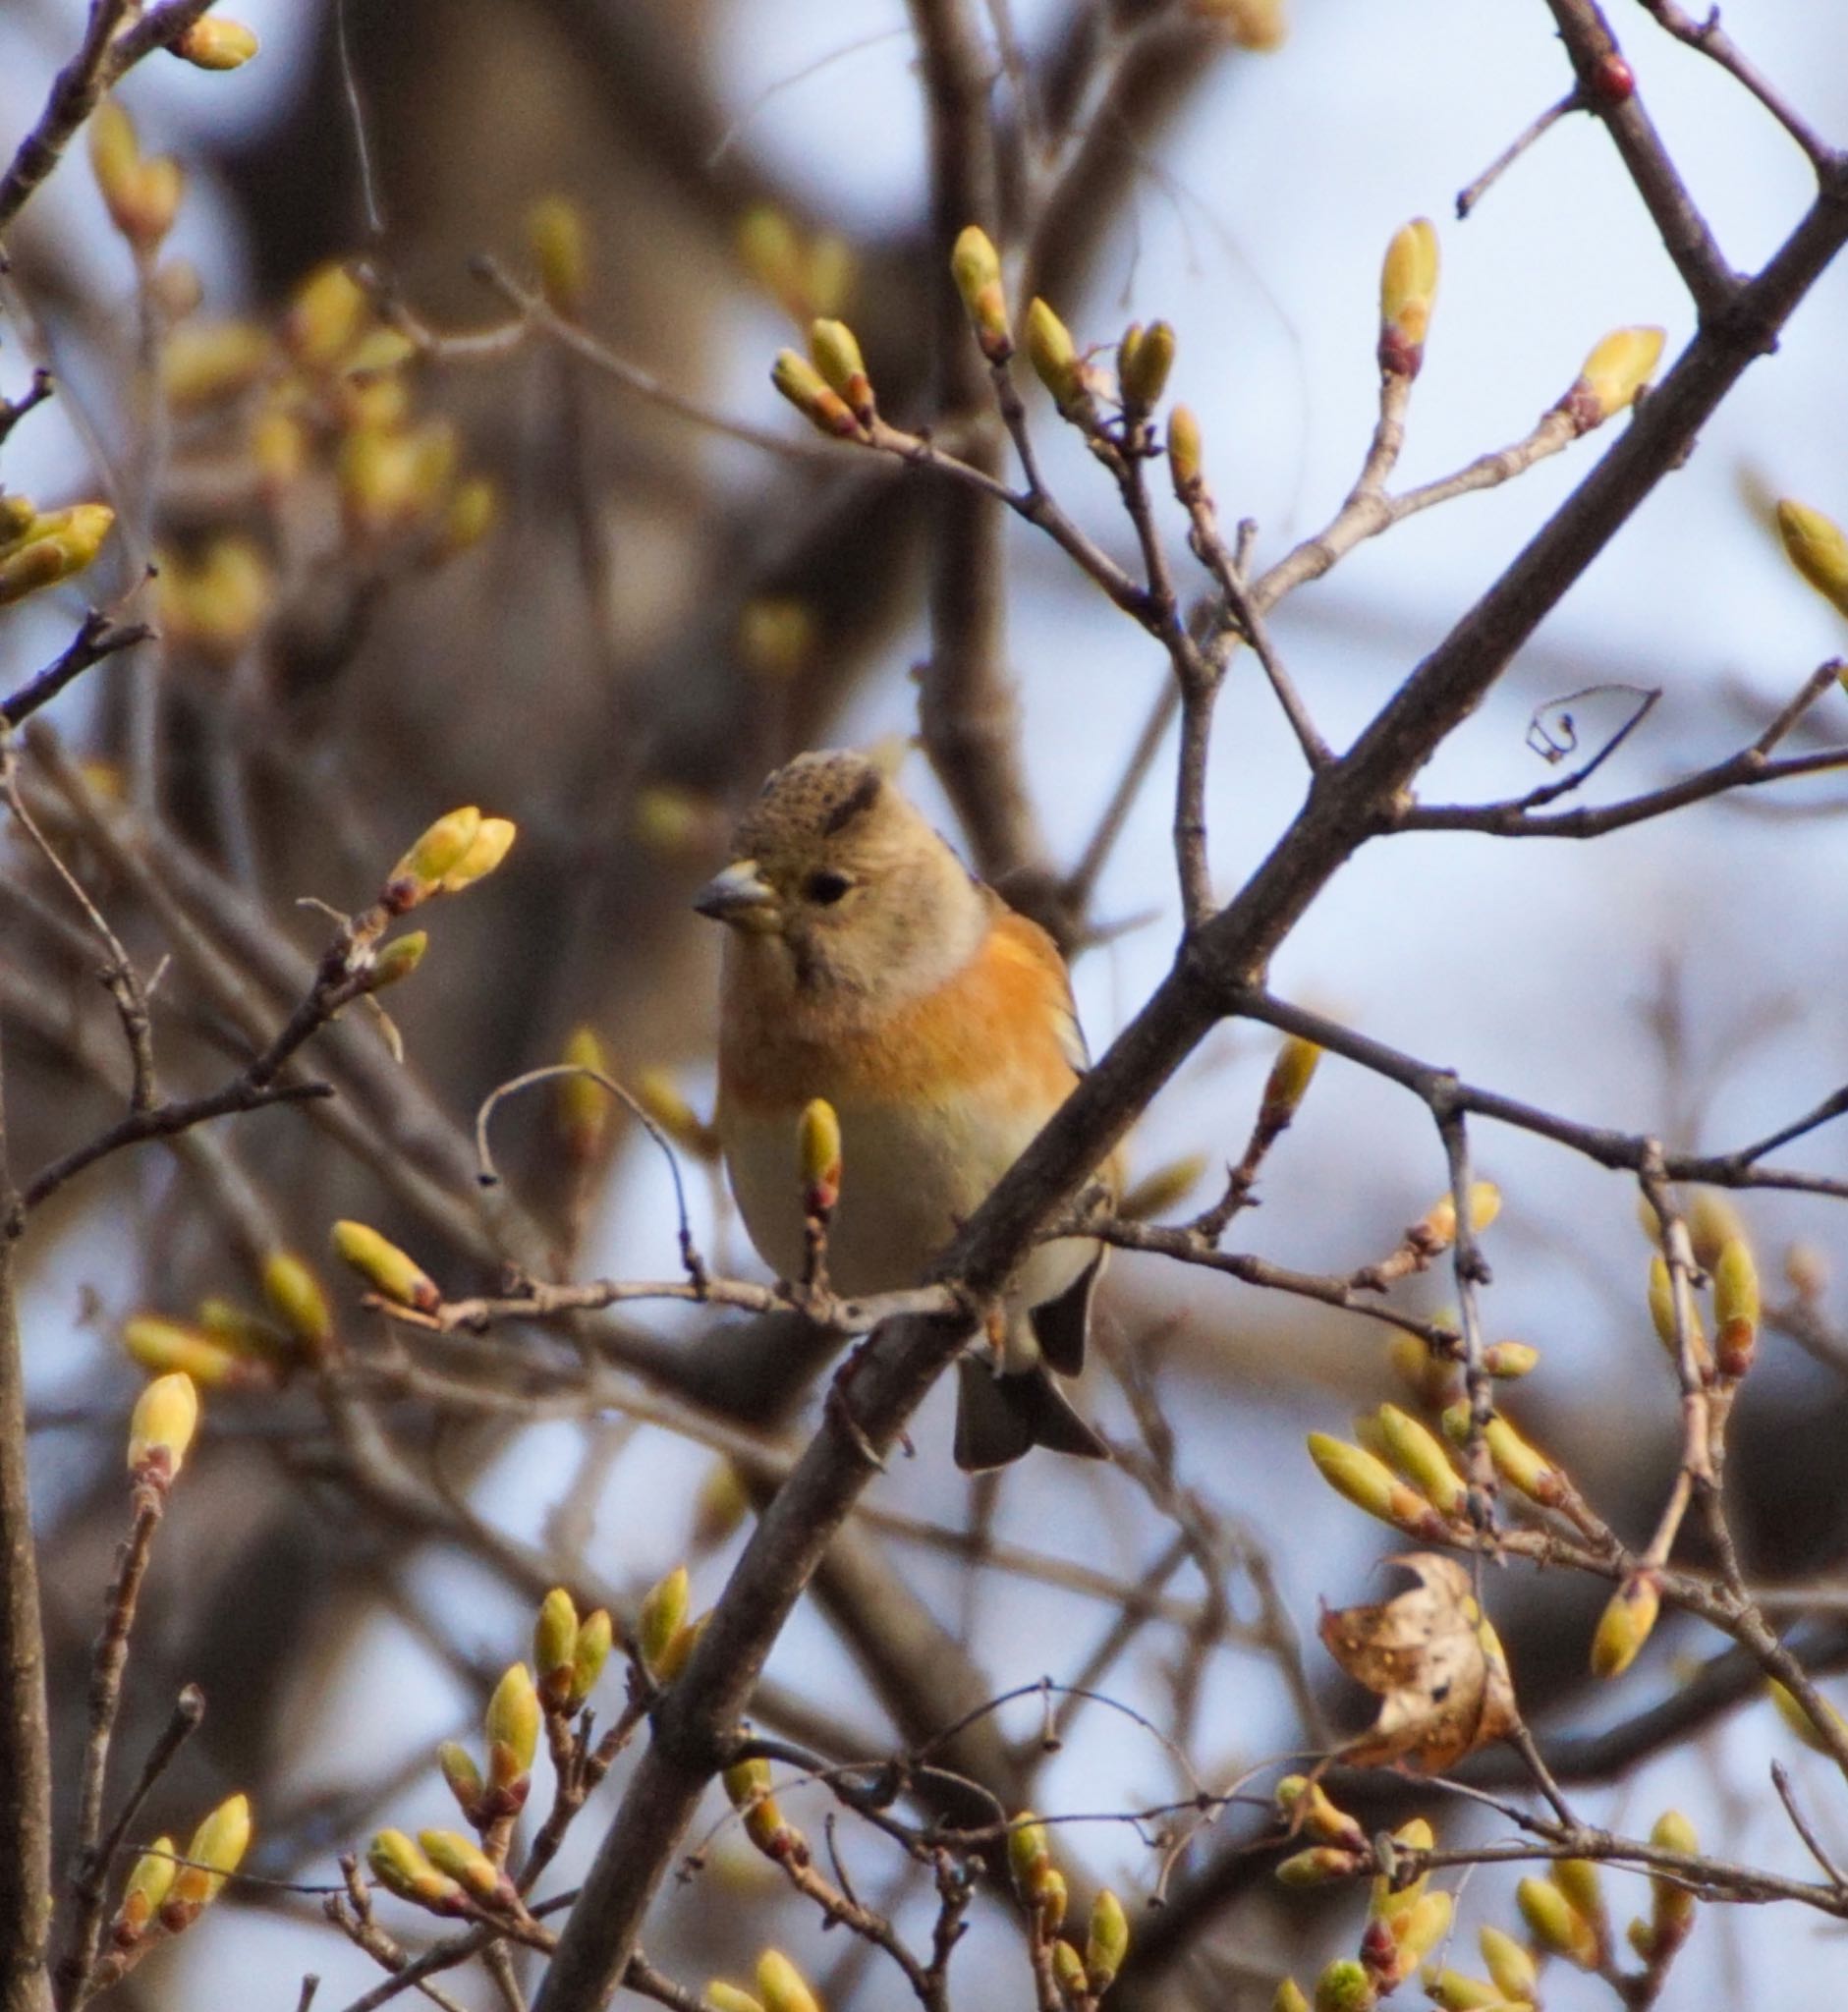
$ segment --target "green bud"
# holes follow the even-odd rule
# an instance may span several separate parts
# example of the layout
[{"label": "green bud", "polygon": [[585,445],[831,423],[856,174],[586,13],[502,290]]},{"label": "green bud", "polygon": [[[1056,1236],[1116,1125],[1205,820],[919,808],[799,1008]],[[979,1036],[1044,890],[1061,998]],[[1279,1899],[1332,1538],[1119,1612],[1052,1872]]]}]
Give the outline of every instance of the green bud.
[{"label": "green bud", "polygon": [[567,1701],[567,1709],[574,1712],[586,1702],[600,1676],[611,1650],[613,1640],[613,1625],[609,1611],[600,1608],[592,1611],[579,1626],[573,1648],[570,1691]]},{"label": "green bud", "polygon": [[1092,1908],[1083,1967],[1091,1982],[1091,1988],[1099,1995],[1107,1988],[1121,1969],[1129,1948],[1130,1932],[1125,1912],[1119,1899],[1110,1888],[1099,1890]]}]

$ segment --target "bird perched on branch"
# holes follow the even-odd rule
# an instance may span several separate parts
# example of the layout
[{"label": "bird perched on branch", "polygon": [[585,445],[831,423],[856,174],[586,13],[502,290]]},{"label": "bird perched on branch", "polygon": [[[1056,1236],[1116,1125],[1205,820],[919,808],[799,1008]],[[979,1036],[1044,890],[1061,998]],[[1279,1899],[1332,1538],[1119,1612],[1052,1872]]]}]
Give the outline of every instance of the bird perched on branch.
[{"label": "bird perched on branch", "polygon": [[[696,909],[725,923],[717,1124],[732,1187],[754,1245],[782,1277],[799,1277],[806,1253],[799,1121],[811,1099],[825,1097],[840,1119],[844,1174],[827,1234],[828,1274],[841,1292],[858,1296],[914,1285],[1067,1096],[1087,1063],[1066,969],[1052,939],[977,879],[874,761],[852,752],[805,754],[772,774],[735,832],[732,863],[700,892]],[[1092,1240],[1065,1238],[1036,1246],[1012,1279],[982,1352],[962,1356],[954,1458],[970,1472],[1005,1465],[1036,1445],[1100,1458],[1106,1447],[1061,1392],[1050,1371],[1074,1375],[1083,1367],[1090,1304],[1104,1253]],[[1114,1161],[1099,1176],[1112,1196],[1119,1185]]]}]

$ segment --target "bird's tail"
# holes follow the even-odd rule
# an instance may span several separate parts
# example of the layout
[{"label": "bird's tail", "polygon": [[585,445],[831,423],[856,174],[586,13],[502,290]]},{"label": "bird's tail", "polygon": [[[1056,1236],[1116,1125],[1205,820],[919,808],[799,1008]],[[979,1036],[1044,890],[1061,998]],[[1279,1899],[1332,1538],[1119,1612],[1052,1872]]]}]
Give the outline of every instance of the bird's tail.
[{"label": "bird's tail", "polygon": [[964,1472],[980,1472],[1004,1466],[1024,1456],[1035,1444],[1083,1458],[1109,1458],[1105,1442],[1075,1409],[1042,1364],[1018,1373],[997,1375],[977,1355],[965,1354],[958,1358],[959,1392],[954,1443],[954,1461]]}]

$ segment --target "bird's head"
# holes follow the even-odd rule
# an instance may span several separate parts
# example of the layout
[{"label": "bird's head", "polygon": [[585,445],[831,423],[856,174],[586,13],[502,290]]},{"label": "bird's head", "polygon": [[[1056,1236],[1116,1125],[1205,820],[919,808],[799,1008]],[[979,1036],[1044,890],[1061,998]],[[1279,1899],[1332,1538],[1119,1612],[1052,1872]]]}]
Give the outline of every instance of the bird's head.
[{"label": "bird's head", "polygon": [[805,753],[772,774],[734,833],[731,863],[702,889],[694,907],[734,930],[740,954],[781,970],[798,988],[835,987],[861,993],[920,992],[939,982],[975,953],[986,922],[985,898],[959,860],[874,760],[850,751]]}]

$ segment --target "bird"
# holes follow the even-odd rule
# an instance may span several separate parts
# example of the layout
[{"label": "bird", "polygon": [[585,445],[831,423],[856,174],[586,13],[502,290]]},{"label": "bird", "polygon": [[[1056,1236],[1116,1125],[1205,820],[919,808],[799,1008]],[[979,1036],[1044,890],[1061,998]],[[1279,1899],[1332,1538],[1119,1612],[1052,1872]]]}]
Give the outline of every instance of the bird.
[{"label": "bird", "polygon": [[[855,751],[803,753],[773,772],[734,831],[730,862],[696,897],[696,911],[726,925],[721,964],[716,1129],[735,1202],[757,1253],[781,1278],[797,1278],[806,1253],[799,1125],[809,1101],[824,1097],[839,1118],[843,1173],[825,1246],[830,1283],[854,1298],[915,1285],[1075,1087],[1089,1062],[1064,960],[1050,936],[978,878],[875,760]],[[977,1350],[961,1352],[954,1461],[968,1473],[999,1468],[1038,1446],[1087,1458],[1108,1458],[1106,1443],[1070,1403],[1054,1377],[1080,1372],[1104,1247],[1092,1238],[1064,1238],[1037,1245],[1011,1279]],[[1121,1175],[1113,1157],[1094,1180],[1114,1200]]]}]

